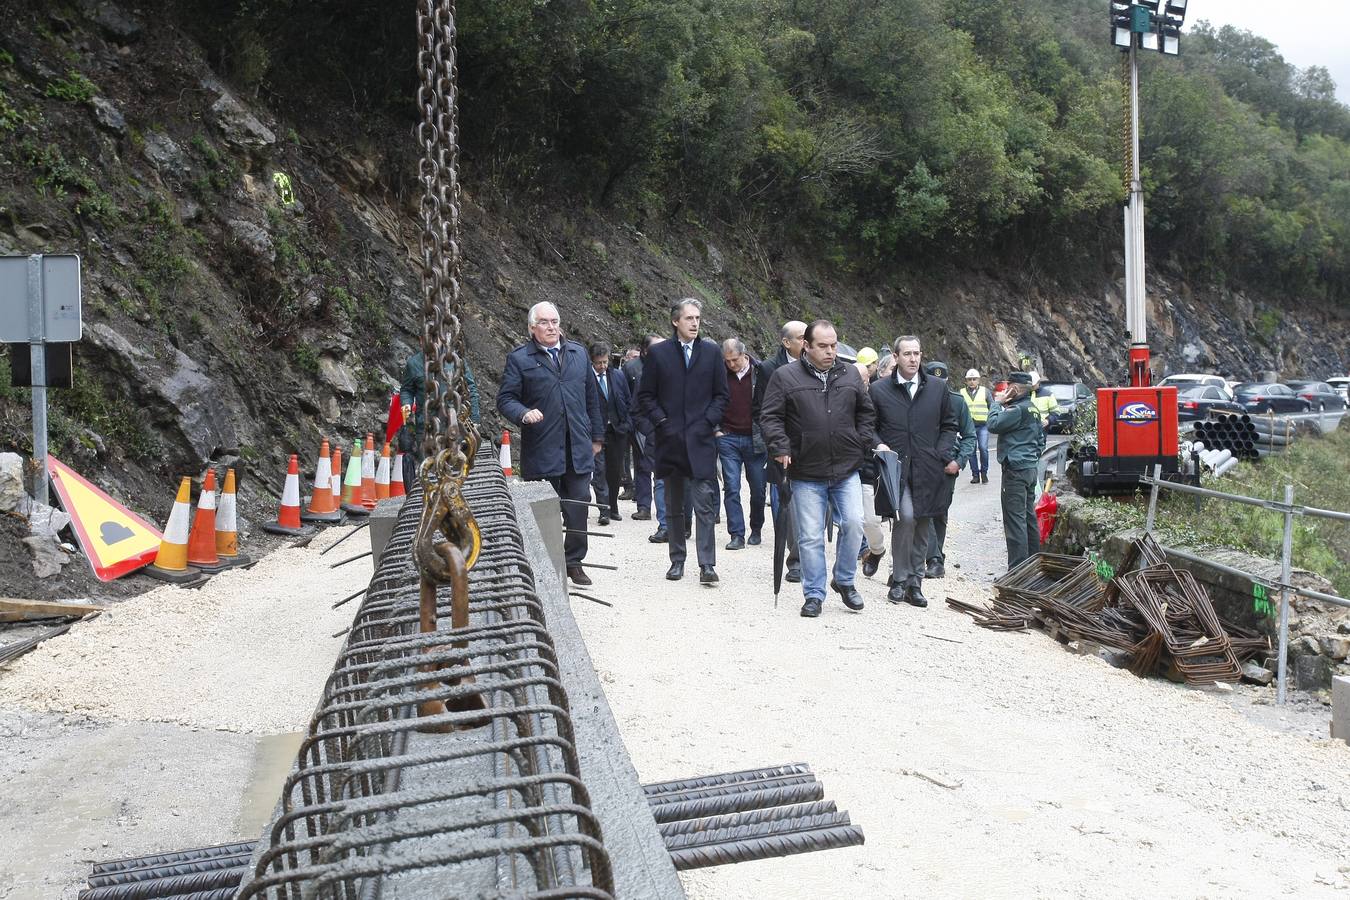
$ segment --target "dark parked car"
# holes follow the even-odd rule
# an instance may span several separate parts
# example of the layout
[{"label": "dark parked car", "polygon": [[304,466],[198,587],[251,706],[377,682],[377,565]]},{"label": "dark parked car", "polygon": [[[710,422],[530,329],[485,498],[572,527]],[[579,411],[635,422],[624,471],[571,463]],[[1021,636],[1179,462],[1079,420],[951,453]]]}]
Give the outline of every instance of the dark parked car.
[{"label": "dark parked car", "polygon": [[1234,389],[1235,400],[1248,412],[1260,412],[1295,413],[1308,411],[1310,405],[1308,401],[1298,396],[1286,385],[1272,383],[1245,383],[1237,385]]},{"label": "dark parked car", "polygon": [[1337,411],[1346,409],[1346,401],[1336,389],[1326,382],[1303,380],[1285,381],[1285,386],[1289,388],[1298,396],[1308,401],[1311,411],[1319,411],[1330,410]]},{"label": "dark parked car", "polygon": [[1046,431],[1050,433],[1067,433],[1072,431],[1075,412],[1078,404],[1092,399],[1092,393],[1085,384],[1078,382],[1057,382],[1041,381],[1036,390],[1036,396],[1052,395],[1056,400],[1058,407],[1050,413],[1046,425]]},{"label": "dark parked car", "polygon": [[1246,410],[1242,405],[1228,399],[1225,390],[1211,385],[1194,385],[1180,388],[1178,395],[1178,417],[1180,421],[1191,421],[1208,418],[1211,412],[1228,413],[1241,413]]}]

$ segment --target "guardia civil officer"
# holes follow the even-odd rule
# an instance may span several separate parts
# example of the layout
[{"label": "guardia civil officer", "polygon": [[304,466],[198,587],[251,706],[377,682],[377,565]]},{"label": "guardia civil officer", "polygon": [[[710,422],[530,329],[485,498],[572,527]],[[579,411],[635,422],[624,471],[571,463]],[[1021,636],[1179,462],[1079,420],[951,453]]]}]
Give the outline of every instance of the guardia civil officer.
[{"label": "guardia civil officer", "polygon": [[997,447],[997,458],[1002,468],[1001,507],[1010,570],[1040,550],[1037,524],[1034,509],[1037,486],[1037,468],[1039,459],[1046,446],[1045,433],[1031,400],[1032,376],[1026,372],[1014,372],[1009,375],[1007,389],[995,394],[987,422],[990,432],[999,436]]}]

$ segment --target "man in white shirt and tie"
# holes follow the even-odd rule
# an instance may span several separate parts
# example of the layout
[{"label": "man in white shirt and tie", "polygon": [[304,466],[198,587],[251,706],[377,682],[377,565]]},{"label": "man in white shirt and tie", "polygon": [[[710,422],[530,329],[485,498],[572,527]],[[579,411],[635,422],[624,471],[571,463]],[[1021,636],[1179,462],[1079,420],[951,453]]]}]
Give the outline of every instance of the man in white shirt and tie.
[{"label": "man in white shirt and tie", "polygon": [[626,376],[610,367],[611,345],[603,341],[590,344],[588,350],[598,389],[605,423],[605,434],[602,452],[597,456],[592,483],[597,503],[601,508],[598,524],[602,526],[621,519],[618,502],[622,470],[623,451],[631,429],[630,400]]},{"label": "man in white shirt and tie", "polygon": [[718,453],[715,433],[721,422],[729,397],[726,368],[717,344],[699,337],[701,326],[701,301],[687,297],[672,305],[671,316],[674,338],[653,346],[644,365],[637,401],[638,415],[646,418],[656,442],[655,475],[665,479],[668,542],[671,565],[666,577],[675,581],[683,577],[686,556],[684,498],[687,490],[692,491],[696,528],[696,542],[701,584],[714,585],[719,581],[715,568],[714,518],[717,510],[717,477]]},{"label": "man in white shirt and tie", "polygon": [[921,589],[926,566],[928,519],[944,512],[949,504],[952,480],[945,476],[957,474],[958,420],[948,394],[946,381],[921,371],[922,349],[918,337],[907,334],[896,339],[893,350],[897,362],[894,375],[874,382],[869,390],[876,413],[877,449],[893,449],[900,458],[903,494],[897,505],[898,518],[892,532],[892,568],[888,600],[924,608],[928,602]]}]

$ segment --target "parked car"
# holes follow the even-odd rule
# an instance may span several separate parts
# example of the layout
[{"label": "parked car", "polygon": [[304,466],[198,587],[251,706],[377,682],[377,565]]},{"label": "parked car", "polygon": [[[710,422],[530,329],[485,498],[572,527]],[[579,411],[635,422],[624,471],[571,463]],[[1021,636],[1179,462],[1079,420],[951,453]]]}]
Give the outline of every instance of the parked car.
[{"label": "parked car", "polygon": [[1287,386],[1274,383],[1244,383],[1237,386],[1234,399],[1248,412],[1262,412],[1295,413],[1308,411],[1310,405],[1308,401],[1298,396]]},{"label": "parked car", "polygon": [[1242,405],[1229,399],[1223,390],[1213,385],[1192,385],[1180,388],[1178,395],[1178,421],[1191,421],[1208,418],[1211,412],[1228,413],[1242,413],[1246,411]]},{"label": "parked car", "polygon": [[1326,382],[1303,380],[1294,380],[1283,383],[1288,387],[1298,396],[1308,401],[1311,411],[1338,410],[1343,411],[1346,407],[1346,401],[1336,389]]},{"label": "parked car", "polygon": [[1067,433],[1072,431],[1075,413],[1078,404],[1092,399],[1092,393],[1086,385],[1080,382],[1057,382],[1041,381],[1036,390],[1037,396],[1052,395],[1056,400],[1059,407],[1050,413],[1046,425],[1046,431],[1050,433]]},{"label": "parked car", "polygon": [[1226,394],[1228,398],[1232,400],[1232,394],[1229,386],[1230,382],[1226,381],[1222,376],[1196,373],[1179,373],[1164,377],[1157,386],[1174,386],[1179,389],[1197,384],[1217,387]]},{"label": "parked car", "polygon": [[1350,376],[1338,376],[1327,379],[1327,383],[1334,389],[1338,391],[1342,398],[1350,403]]}]

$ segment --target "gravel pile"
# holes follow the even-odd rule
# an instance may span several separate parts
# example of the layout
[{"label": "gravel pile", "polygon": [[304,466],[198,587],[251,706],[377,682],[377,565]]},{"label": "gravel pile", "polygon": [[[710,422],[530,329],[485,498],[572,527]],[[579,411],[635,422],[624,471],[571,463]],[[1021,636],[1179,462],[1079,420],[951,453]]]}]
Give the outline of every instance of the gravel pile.
[{"label": "gravel pile", "polygon": [[249,570],[229,570],[213,577],[198,590],[166,585],[127,600],[92,621],[77,625],[61,639],[49,641],[0,671],[0,704],[50,711],[83,713],[115,721],[167,722],[238,732],[274,733],[301,729],[307,722],[343,639],[331,636],[349,624],[354,603],[333,611],[332,604],[367,584],[372,570],[369,558],[330,570],[329,563],[360,551],[366,544],[359,536],[326,557],[318,554],[351,529],[331,528],[320,532],[307,547],[274,550]]}]

